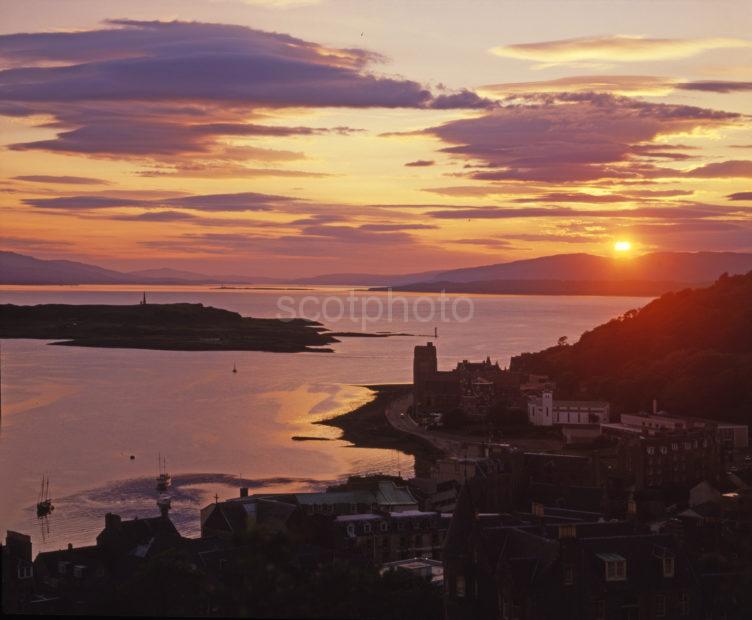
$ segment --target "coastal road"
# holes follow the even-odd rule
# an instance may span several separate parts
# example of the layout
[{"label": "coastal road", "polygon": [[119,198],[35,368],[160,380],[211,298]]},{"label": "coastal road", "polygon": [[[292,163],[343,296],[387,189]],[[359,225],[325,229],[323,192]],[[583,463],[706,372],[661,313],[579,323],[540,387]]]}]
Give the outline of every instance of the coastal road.
[{"label": "coastal road", "polygon": [[392,427],[401,432],[419,437],[426,441],[439,450],[451,456],[465,456],[471,449],[471,445],[480,443],[480,439],[461,436],[453,434],[428,430],[416,424],[406,412],[408,408],[412,403],[412,395],[407,395],[393,401],[389,402],[385,410],[385,416]]}]

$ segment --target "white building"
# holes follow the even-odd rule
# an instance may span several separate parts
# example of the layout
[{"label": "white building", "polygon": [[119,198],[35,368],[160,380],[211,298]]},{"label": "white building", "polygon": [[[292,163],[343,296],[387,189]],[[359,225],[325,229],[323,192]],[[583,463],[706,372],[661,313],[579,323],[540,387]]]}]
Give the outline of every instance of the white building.
[{"label": "white building", "polygon": [[538,426],[571,425],[600,424],[609,422],[610,416],[610,406],[608,402],[598,401],[563,401],[553,400],[553,391],[544,391],[540,397],[531,397],[528,401],[528,417],[531,424]]}]

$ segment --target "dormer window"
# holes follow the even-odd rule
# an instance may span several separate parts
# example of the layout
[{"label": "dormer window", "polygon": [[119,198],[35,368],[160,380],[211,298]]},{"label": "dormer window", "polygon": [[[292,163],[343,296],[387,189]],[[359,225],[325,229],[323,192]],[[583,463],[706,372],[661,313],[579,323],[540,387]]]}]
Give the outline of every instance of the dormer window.
[{"label": "dormer window", "polygon": [[457,575],[455,581],[455,589],[457,597],[465,597],[466,591],[466,584],[464,575]]},{"label": "dormer window", "polygon": [[614,553],[604,553],[597,555],[604,563],[606,581],[626,581],[626,559],[619,555]]},{"label": "dormer window", "polygon": [[666,557],[662,559],[662,564],[663,576],[667,578],[674,577],[675,573],[675,559],[672,557]]},{"label": "dormer window", "polygon": [[573,524],[567,524],[565,525],[560,525],[558,529],[559,539],[569,538],[576,538],[576,526]]}]

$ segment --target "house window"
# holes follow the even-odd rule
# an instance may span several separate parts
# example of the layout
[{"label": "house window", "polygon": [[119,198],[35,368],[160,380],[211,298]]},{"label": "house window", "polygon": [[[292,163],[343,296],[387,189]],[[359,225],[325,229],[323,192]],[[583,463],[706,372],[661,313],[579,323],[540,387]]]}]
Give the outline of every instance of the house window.
[{"label": "house window", "polygon": [[576,538],[576,526],[572,524],[567,524],[565,525],[560,525],[558,529],[559,539],[567,538]]},{"label": "house window", "polygon": [[690,605],[690,600],[689,595],[686,591],[681,594],[679,605],[680,615],[685,616],[689,615]]},{"label": "house window", "polygon": [[465,579],[464,575],[457,575],[455,582],[455,589],[457,597],[465,597],[466,592],[466,588]]},{"label": "house window", "polygon": [[674,577],[675,571],[675,561],[673,557],[666,557],[662,559],[663,577]]},{"label": "house window", "polygon": [[656,617],[665,617],[666,613],[666,597],[660,594],[656,595],[655,604],[655,613]]},{"label": "house window", "polygon": [[597,600],[595,604],[595,620],[605,620],[606,616],[606,606],[604,600]]},{"label": "house window", "polygon": [[388,522],[386,521],[381,521],[380,526],[381,531],[384,532],[388,531],[389,527]]},{"label": "house window", "polygon": [[351,523],[347,525],[347,532],[348,536],[353,537],[355,536],[355,525]]},{"label": "house window", "polygon": [[364,523],[364,532],[368,534],[369,533],[371,533],[372,529],[372,527],[370,523]]},{"label": "house window", "polygon": [[615,559],[606,561],[606,581],[622,581],[626,580],[626,560],[622,559]]},{"label": "house window", "polygon": [[350,513],[352,514],[356,514],[358,509],[356,503],[351,503],[350,506]]},{"label": "house window", "polygon": [[24,563],[19,564],[17,573],[19,579],[27,579],[33,577],[33,564]]},{"label": "house window", "polygon": [[574,584],[574,570],[573,566],[569,565],[565,565],[563,572],[563,579],[564,585],[570,586]]}]

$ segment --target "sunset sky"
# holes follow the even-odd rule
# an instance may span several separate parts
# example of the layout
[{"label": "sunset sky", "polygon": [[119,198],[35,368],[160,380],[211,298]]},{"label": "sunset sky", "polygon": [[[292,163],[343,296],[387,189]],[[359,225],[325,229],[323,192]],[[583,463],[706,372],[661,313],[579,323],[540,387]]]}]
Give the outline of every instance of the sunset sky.
[{"label": "sunset sky", "polygon": [[612,253],[616,241],[631,241],[632,250],[752,250],[752,2],[519,0],[459,2],[320,0],[26,0],[0,2],[0,207],[2,248],[43,258],[67,258],[124,270],[166,266],[203,272],[287,277],[336,272],[400,273],[476,265],[568,252]]}]

